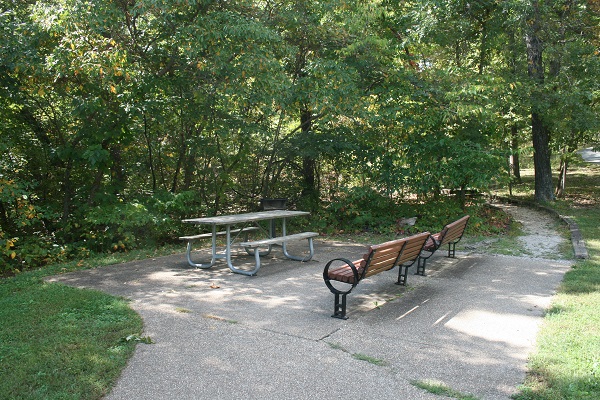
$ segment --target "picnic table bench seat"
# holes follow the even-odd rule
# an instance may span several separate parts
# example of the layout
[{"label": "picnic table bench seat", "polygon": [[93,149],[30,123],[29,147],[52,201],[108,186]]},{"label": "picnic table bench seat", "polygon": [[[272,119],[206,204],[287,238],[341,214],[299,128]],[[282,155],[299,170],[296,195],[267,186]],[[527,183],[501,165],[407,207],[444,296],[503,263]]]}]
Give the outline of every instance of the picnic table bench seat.
[{"label": "picnic table bench seat", "polygon": [[[260,268],[260,256],[269,253],[261,253],[257,248],[269,246],[269,252],[272,245],[278,245],[282,246],[282,251],[287,258],[303,262],[311,260],[314,254],[313,238],[319,236],[319,234],[315,232],[303,232],[299,233],[251,241],[240,242],[239,246],[244,247],[249,254],[253,254],[255,257],[255,272]],[[290,254],[287,250],[287,242],[302,240],[307,238],[309,247],[309,254],[304,257]]]},{"label": "picnic table bench seat", "polygon": [[[194,235],[182,236],[178,238],[181,240],[187,242],[186,255],[189,265],[194,267],[205,268],[212,266],[212,262],[210,265],[204,264],[199,264],[192,261],[191,256],[191,252],[193,248],[193,244],[196,240],[212,238],[213,234],[211,231],[207,233],[202,233]],[[241,228],[230,229],[230,235],[234,235],[234,239],[238,235],[244,233],[244,240],[248,240],[248,233],[250,232],[257,231],[261,228],[254,226],[249,226]],[[215,232],[215,236],[223,236],[227,234],[227,231],[219,231]]]},{"label": "picnic table bench seat", "polygon": [[[383,243],[369,246],[362,258],[354,261],[343,258],[335,258],[327,263],[323,272],[323,278],[327,287],[334,295],[334,318],[347,319],[346,312],[346,296],[365,278],[392,269],[397,266],[399,268],[397,284],[406,285],[408,268],[417,261],[426,242],[430,236],[430,232],[423,232],[412,236]],[[343,283],[334,286],[334,282]]]},{"label": "picnic table bench seat", "polygon": [[417,269],[416,274],[425,276],[426,261],[441,247],[448,244],[448,253],[447,257],[455,258],[455,246],[461,239],[466,229],[470,216],[466,215],[459,219],[444,226],[444,227],[440,232],[430,235],[425,244],[417,262]]}]

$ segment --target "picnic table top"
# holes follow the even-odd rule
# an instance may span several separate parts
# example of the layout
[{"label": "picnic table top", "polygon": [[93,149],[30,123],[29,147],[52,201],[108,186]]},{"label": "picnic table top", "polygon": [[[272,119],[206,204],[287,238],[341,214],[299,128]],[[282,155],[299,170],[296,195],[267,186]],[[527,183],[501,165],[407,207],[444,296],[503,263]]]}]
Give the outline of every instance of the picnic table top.
[{"label": "picnic table top", "polygon": [[265,211],[236,214],[223,215],[210,217],[206,217],[187,219],[181,221],[185,223],[198,224],[228,225],[232,224],[274,219],[280,218],[293,217],[305,215],[309,215],[310,213],[306,211],[280,210],[273,210],[269,211]]}]

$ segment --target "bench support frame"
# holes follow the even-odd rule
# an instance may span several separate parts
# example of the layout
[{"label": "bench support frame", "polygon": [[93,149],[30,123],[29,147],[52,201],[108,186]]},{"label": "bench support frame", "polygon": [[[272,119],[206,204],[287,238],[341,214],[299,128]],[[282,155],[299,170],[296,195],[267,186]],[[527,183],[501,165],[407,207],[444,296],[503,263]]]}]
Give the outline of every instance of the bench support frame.
[{"label": "bench support frame", "polygon": [[[345,258],[336,258],[329,261],[326,265],[323,272],[323,278],[327,287],[334,295],[334,311],[333,318],[344,319],[349,319],[346,315],[346,296],[356,287],[358,283],[364,276],[366,272],[365,268],[360,275],[354,263]],[[330,267],[335,261],[340,261],[347,264],[351,269],[353,273],[353,283],[349,284],[350,288],[346,290],[342,290],[334,286],[329,278],[328,273]],[[367,264],[372,258],[373,252],[371,252],[367,260]]]}]

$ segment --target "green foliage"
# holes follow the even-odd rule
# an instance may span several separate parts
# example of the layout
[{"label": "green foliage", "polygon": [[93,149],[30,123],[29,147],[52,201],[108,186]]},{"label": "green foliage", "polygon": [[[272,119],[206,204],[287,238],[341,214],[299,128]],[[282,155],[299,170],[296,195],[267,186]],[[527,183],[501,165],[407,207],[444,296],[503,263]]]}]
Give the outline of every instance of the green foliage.
[{"label": "green foliage", "polygon": [[152,237],[152,232],[156,222],[155,217],[149,213],[147,208],[143,204],[131,202],[101,207],[100,206],[87,210],[80,221],[73,226],[82,232],[81,238],[83,242],[89,243],[91,250],[99,252],[106,251],[123,251],[135,248],[140,244],[140,236],[145,235]]},{"label": "green foliage", "polygon": [[16,272],[26,268],[38,266],[48,262],[56,262],[64,259],[65,251],[59,246],[55,242],[45,226],[45,220],[52,217],[51,213],[45,212],[37,205],[35,193],[24,184],[18,181],[5,179],[0,174],[0,275],[10,272]]},{"label": "green foliage", "polygon": [[144,203],[133,201],[81,209],[81,216],[76,223],[69,225],[64,234],[76,239],[72,244],[79,247],[79,251],[86,249],[96,252],[120,252],[145,247],[153,247],[174,241],[174,239],[185,232],[181,220],[189,217],[206,214],[206,210],[199,204],[197,192],[189,191],[176,194],[162,192],[144,199]]},{"label": "green foliage", "polygon": [[324,218],[319,218],[320,224],[319,229],[328,230],[326,229],[348,232],[357,232],[368,231],[380,233],[388,233],[394,231],[396,222],[399,218],[413,216],[404,214],[407,210],[402,210],[402,206],[398,206],[394,201],[382,195],[371,188],[357,187],[341,193],[329,203],[324,212]]},{"label": "green foliage", "polygon": [[43,215],[36,212],[37,208],[28,202],[26,194],[5,183],[0,193],[9,194],[13,197],[18,194],[10,212],[22,214],[9,215],[11,221],[19,221],[23,229],[11,235],[8,231],[0,230],[0,245],[2,245],[2,259],[0,274],[21,271],[74,258],[79,259],[88,257],[93,253],[116,252],[125,252],[144,247],[154,247],[174,242],[177,237],[185,233],[185,228],[193,229],[182,225],[181,220],[192,216],[203,215],[207,212],[198,200],[198,192],[191,191],[174,194],[165,191],[144,199],[144,203],[132,201],[128,202],[108,203],[101,206],[82,206],[72,220],[53,235],[43,229]]},{"label": "green foliage", "polygon": [[[2,272],[35,266],[67,257],[81,257],[91,251],[121,251],[168,242],[181,233],[181,218],[255,209],[260,197],[287,197],[298,207],[317,212],[327,203],[324,231],[340,222],[338,229],[396,232],[395,219],[418,214],[447,216],[465,212],[470,205],[466,190],[485,192],[508,177],[506,157],[520,150],[512,147],[512,138],[528,138],[533,88],[542,93],[545,123],[552,129],[553,149],[571,147],[597,137],[597,60],[593,33],[598,10],[580,0],[561,8],[545,7],[547,52],[561,73],[550,75],[542,88],[532,84],[527,76],[526,46],[523,40],[528,5],[515,2],[416,1],[412,2],[281,1],[275,5],[268,2],[85,2],[70,0],[60,2],[18,2],[0,14],[4,35],[0,35],[0,151],[8,156],[0,159],[0,178],[7,191],[1,194],[0,247]],[[414,198],[421,202],[441,201],[440,208],[453,211],[440,214],[420,210]],[[446,191],[457,192],[458,212],[445,196]]]},{"label": "green foliage", "polygon": [[[472,215],[468,226],[470,234],[479,235],[486,235],[503,233],[507,226],[508,222],[504,214],[492,208],[487,207],[481,199],[477,198],[469,200],[464,208],[456,201],[455,196],[440,196],[436,202],[413,202],[390,198],[370,188],[357,187],[345,192],[340,192],[327,206],[314,221],[317,230],[327,233],[361,233],[366,232],[387,235],[407,235],[425,231],[436,232],[442,229],[444,225],[466,214]],[[407,225],[404,220],[416,217],[415,225]]]}]

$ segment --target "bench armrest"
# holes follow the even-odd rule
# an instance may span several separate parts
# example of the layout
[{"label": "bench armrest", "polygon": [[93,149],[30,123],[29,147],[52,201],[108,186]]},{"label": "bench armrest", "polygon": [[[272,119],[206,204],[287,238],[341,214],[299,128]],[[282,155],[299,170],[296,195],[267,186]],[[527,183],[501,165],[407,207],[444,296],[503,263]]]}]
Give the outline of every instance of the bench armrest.
[{"label": "bench armrest", "polygon": [[[355,265],[355,263],[345,258],[336,258],[329,261],[325,266],[323,273],[323,278],[327,286],[332,293],[343,294],[347,294],[351,292],[358,283],[361,277],[357,268]],[[341,261],[346,264],[351,268],[353,275],[353,281],[349,290],[345,291],[342,291],[336,288],[331,284],[329,276],[329,269],[334,261]]]}]

